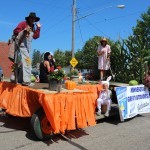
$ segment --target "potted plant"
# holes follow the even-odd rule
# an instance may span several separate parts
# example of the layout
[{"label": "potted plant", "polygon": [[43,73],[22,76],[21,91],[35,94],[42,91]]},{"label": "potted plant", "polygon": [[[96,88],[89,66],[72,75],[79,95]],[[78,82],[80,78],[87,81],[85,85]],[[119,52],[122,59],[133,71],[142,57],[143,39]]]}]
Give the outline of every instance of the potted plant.
[{"label": "potted plant", "polygon": [[79,74],[77,70],[73,69],[69,72],[71,73],[68,73],[68,75],[70,78],[70,80],[77,82],[78,82],[79,77],[78,73]]},{"label": "potted plant", "polygon": [[150,91],[150,69],[144,77],[143,83]]},{"label": "potted plant", "polygon": [[61,67],[62,66],[58,66],[57,69],[53,70],[55,71],[50,72],[48,76],[49,86],[49,90],[56,91],[60,92],[62,87],[62,83],[65,76],[65,72],[64,71]]}]

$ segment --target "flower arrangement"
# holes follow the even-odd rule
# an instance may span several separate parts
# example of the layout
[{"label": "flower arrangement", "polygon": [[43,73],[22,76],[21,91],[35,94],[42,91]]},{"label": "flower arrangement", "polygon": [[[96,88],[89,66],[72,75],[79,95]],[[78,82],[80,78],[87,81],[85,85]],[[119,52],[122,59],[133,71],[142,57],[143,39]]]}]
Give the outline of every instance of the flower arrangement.
[{"label": "flower arrangement", "polygon": [[63,80],[65,76],[65,72],[64,71],[61,67],[62,66],[58,66],[57,69],[53,70],[55,71],[50,72],[48,76],[48,80],[53,79],[57,80],[58,81],[62,81]]},{"label": "flower arrangement", "polygon": [[11,72],[14,72],[15,70],[15,63],[13,62],[11,62],[11,66],[10,64],[9,69],[11,69]]},{"label": "flower arrangement", "polygon": [[145,75],[144,78],[143,84],[147,87],[150,88],[150,71],[147,72],[149,73]]},{"label": "flower arrangement", "polygon": [[21,67],[21,62],[17,63],[17,64],[13,62],[11,62],[11,66],[10,64],[9,69],[11,69],[11,72],[15,72],[16,66],[17,68]]}]

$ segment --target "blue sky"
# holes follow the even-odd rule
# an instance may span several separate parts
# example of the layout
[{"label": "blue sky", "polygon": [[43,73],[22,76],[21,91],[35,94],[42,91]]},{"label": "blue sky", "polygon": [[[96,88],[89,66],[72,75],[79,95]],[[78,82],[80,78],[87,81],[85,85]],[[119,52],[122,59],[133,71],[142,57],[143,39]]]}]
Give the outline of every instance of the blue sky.
[{"label": "blue sky", "polygon": [[[36,49],[42,52],[49,51],[53,52],[58,49],[65,50],[71,50],[72,26],[72,6],[73,0],[6,0],[1,1],[0,18],[0,42],[7,42],[11,35],[13,30],[19,22],[24,20],[27,15],[31,12],[36,12],[37,16],[41,18],[40,23],[42,24],[41,31],[41,35],[39,39],[33,41],[32,49]],[[150,6],[150,0],[76,0],[77,14],[78,18],[92,13],[92,15],[82,19],[76,21],[75,28],[75,51],[82,48],[87,40],[91,38],[96,35],[101,36],[108,38],[112,40],[117,40],[119,37],[123,39],[127,37],[132,33],[132,29],[136,24],[137,19],[140,19],[141,14],[147,11]],[[125,9],[120,9],[115,6],[121,4],[125,5]]]}]

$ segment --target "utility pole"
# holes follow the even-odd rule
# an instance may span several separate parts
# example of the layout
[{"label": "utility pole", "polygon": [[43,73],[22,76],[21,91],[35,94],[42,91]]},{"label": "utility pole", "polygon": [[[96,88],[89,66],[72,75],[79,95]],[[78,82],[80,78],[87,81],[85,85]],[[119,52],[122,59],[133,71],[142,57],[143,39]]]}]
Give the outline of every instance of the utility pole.
[{"label": "utility pole", "polygon": [[[72,58],[74,58],[75,44],[75,22],[78,20],[85,18],[98,12],[104,9],[113,7],[114,6],[109,6],[105,8],[101,9],[97,11],[86,15],[81,17],[82,18],[78,18],[76,21],[76,0],[73,0],[72,13],[72,49],[71,47]],[[118,6],[116,7],[121,9],[125,7],[125,5],[116,5]]]},{"label": "utility pole", "polygon": [[74,58],[74,54],[75,44],[75,26],[76,12],[76,0],[73,0],[72,14],[72,51],[71,49],[72,54],[72,58]]}]

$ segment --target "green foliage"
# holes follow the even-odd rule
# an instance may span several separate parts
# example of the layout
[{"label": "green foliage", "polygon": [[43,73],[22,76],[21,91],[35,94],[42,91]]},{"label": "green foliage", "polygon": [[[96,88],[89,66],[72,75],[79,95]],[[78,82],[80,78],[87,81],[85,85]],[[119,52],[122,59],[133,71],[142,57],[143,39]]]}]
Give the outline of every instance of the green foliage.
[{"label": "green foliage", "polygon": [[63,67],[69,66],[70,65],[71,55],[71,51],[63,51],[58,49],[58,50],[55,51],[54,56],[54,57],[56,61],[56,65],[61,65]]},{"label": "green foliage", "polygon": [[61,50],[59,49],[55,51],[54,56],[54,57],[56,61],[56,66],[61,65],[63,68],[65,65],[65,53]]},{"label": "green foliage", "polygon": [[65,62],[64,61],[64,66],[69,66],[70,64],[70,60],[72,59],[72,55],[71,51],[65,51],[64,54],[65,55],[64,58],[65,56],[64,60]]},{"label": "green foliage", "polygon": [[51,79],[56,79],[58,81],[62,81],[63,77],[64,79],[65,73],[63,69],[58,69],[54,71],[49,73],[48,77],[49,81]]},{"label": "green foliage", "polygon": [[129,56],[128,63],[130,64],[129,68],[131,73],[134,74],[134,78],[141,83],[142,83],[145,65],[148,64],[149,67],[150,65],[150,8],[149,8],[147,13],[142,14],[141,16],[141,20],[137,20],[137,24],[136,27],[133,28],[133,36],[129,36],[129,37],[126,41],[125,39],[125,44],[127,47],[129,51]]},{"label": "green foliage", "polygon": [[85,69],[84,66],[85,63],[83,57],[83,51],[82,50],[78,50],[75,54],[75,58],[77,59],[78,63],[76,67],[80,69]]},{"label": "green foliage", "polygon": [[124,40],[123,42],[119,41],[116,42],[111,44],[111,48],[112,52],[110,57],[111,67],[112,70],[114,74],[115,72],[115,78],[117,82],[122,82],[129,83],[127,82],[131,79],[129,78],[133,79],[133,75],[130,72],[128,60],[129,56],[129,52],[125,46]]},{"label": "green foliage", "polygon": [[97,50],[99,39],[102,37],[96,36],[95,36],[91,39],[90,39],[87,41],[82,49],[83,50],[78,50],[75,55],[75,56],[78,61],[78,63],[76,67],[80,69],[84,69],[97,70],[98,66],[98,63]]},{"label": "green foliage", "polygon": [[[111,68],[113,73],[115,73],[115,81],[129,83],[129,81],[134,79],[140,83],[142,82],[144,72],[144,68],[146,64],[147,64],[150,69],[150,9],[149,7],[147,12],[141,15],[141,19],[137,20],[137,24],[133,29],[133,35],[129,36],[128,38],[121,41],[120,40],[115,42],[114,42],[109,39],[108,38],[108,43],[111,47],[112,52],[110,57],[111,63]],[[100,39],[104,38],[99,36],[94,36],[94,37],[88,40],[85,44],[83,48],[75,53],[75,57],[78,61],[76,68],[81,69],[90,69],[93,73],[99,77],[98,66],[97,48],[99,44]],[[71,51],[63,51],[59,49],[54,52],[54,57],[56,61],[56,65],[60,65],[63,67],[70,65],[71,55]],[[33,64],[36,64],[37,60],[40,58],[40,54],[38,51],[34,51],[36,52],[33,57]]]},{"label": "green foliage", "polygon": [[148,87],[150,91],[150,69],[149,71],[144,77],[144,79],[143,84],[147,87]]},{"label": "green foliage", "polygon": [[74,70],[69,71],[71,72],[67,74],[68,77],[75,76],[79,75],[78,74],[78,71],[73,69]]},{"label": "green foliage", "polygon": [[141,15],[141,20],[137,20],[137,24],[136,27],[133,28],[133,35],[128,37],[128,39],[122,41],[118,41],[113,44],[111,44],[112,53],[111,54],[111,65],[113,72],[117,73],[116,74],[116,81],[120,82],[124,82],[128,83],[130,80],[134,79],[142,83],[143,76],[144,72],[145,65],[148,64],[149,67],[150,65],[150,21],[150,17],[149,12],[150,14],[150,7],[148,10],[148,13],[145,13]]},{"label": "green foliage", "polygon": [[32,66],[36,66],[36,64],[41,62],[43,59],[43,54],[41,54],[39,50],[35,50],[35,48],[33,53],[32,60]]}]

